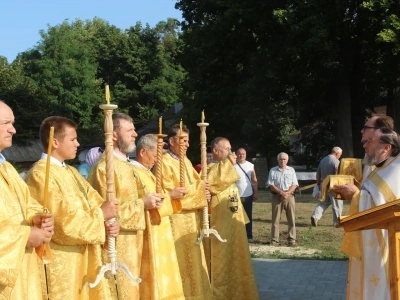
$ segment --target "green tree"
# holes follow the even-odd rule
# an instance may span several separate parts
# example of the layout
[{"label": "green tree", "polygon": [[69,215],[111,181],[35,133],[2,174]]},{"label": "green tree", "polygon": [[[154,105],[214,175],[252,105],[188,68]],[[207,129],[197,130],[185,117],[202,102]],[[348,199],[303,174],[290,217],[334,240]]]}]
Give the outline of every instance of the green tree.
[{"label": "green tree", "polygon": [[39,88],[36,82],[24,74],[23,62],[15,61],[10,65],[0,65],[0,98],[8,104],[13,110],[16,121],[15,126],[17,133],[14,139],[15,143],[23,143],[27,140],[37,137],[41,120],[46,116],[46,106],[43,102],[39,101]]},{"label": "green tree", "polygon": [[[398,49],[399,7],[395,1],[342,1],[326,2],[314,0],[280,1],[261,1],[213,0],[205,2],[182,0],[177,2],[176,7],[182,10],[184,19],[182,26],[185,45],[182,62],[187,72],[185,107],[189,107],[191,111],[199,110],[202,106],[207,108],[210,122],[223,134],[254,146],[261,152],[284,150],[289,145],[282,134],[288,131],[279,129],[294,126],[308,133],[310,125],[315,131],[324,130],[322,134],[303,134],[306,144],[317,145],[316,137],[323,137],[333,143],[342,147],[346,156],[361,156],[360,132],[367,110],[377,105],[390,105],[399,94],[398,81],[399,76]],[[314,124],[326,124],[317,129]],[[314,150],[310,150],[313,155],[318,155]]]}]

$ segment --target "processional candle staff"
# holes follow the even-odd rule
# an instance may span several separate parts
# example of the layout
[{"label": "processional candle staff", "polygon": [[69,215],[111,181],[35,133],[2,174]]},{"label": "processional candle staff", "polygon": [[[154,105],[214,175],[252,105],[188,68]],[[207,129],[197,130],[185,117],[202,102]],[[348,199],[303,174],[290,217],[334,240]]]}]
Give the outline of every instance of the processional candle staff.
[{"label": "processional candle staff", "polygon": [[[180,123],[180,132],[178,137],[179,139],[179,147],[180,145],[179,153],[179,157],[180,183],[180,187],[185,187],[185,166],[184,157],[185,159],[184,140],[185,136],[183,136],[183,123],[181,118]],[[182,205],[180,199],[171,199],[171,203],[173,208],[173,213],[177,213],[182,211]]]},{"label": "processional candle staff", "polygon": [[[155,167],[156,185],[156,192],[158,193],[162,193],[161,179],[162,177],[162,168],[163,146],[163,139],[166,135],[162,134],[162,116],[160,116],[159,121],[159,132],[160,133],[156,134],[157,138],[157,159]],[[152,218],[150,218],[152,225],[160,225],[161,221],[161,218],[158,210],[156,209],[151,209],[149,210],[150,216]]]},{"label": "processional candle staff", "polygon": [[[201,123],[197,123],[200,129],[200,140],[201,162],[201,177],[203,181],[207,181],[207,161],[206,140],[207,142],[206,133],[206,127],[210,124],[204,122],[205,118],[204,109],[201,115]],[[218,232],[214,229],[209,228],[209,212],[208,206],[203,208],[203,228],[197,242],[197,245],[201,243],[204,237],[208,237],[213,234],[222,242],[226,242],[226,239],[222,239]],[[210,202],[208,205],[210,206]],[[211,208],[210,211],[211,213]]]},{"label": "processional candle staff", "polygon": [[[46,161],[45,180],[44,186],[43,203],[43,210],[42,217],[46,217],[50,215],[50,213],[48,209],[48,195],[49,177],[51,157],[52,148],[54,135],[54,128],[52,125],[50,128],[48,142],[47,157]],[[35,250],[38,255],[42,260],[44,264],[47,264],[51,262],[52,257],[51,252],[50,245],[47,243],[35,248]]]},{"label": "processional candle staff", "polygon": [[[113,149],[113,139],[112,141],[113,132],[112,111],[119,106],[110,103],[110,97],[109,86],[105,85],[105,91],[107,104],[101,104],[99,107],[104,111],[105,117],[104,127],[105,137],[106,168],[106,180],[107,188],[106,201],[115,201],[114,171],[113,158],[114,158]],[[110,278],[117,274],[117,270],[121,269],[131,281],[138,283],[142,282],[140,278],[135,279],[126,265],[122,262],[117,261],[117,254],[115,242],[115,237],[110,236],[108,239],[108,256],[110,263],[103,264],[101,267],[94,282],[89,284],[89,288],[94,288],[100,281],[104,274],[106,278]],[[115,218],[106,221],[111,224],[115,222]]]}]

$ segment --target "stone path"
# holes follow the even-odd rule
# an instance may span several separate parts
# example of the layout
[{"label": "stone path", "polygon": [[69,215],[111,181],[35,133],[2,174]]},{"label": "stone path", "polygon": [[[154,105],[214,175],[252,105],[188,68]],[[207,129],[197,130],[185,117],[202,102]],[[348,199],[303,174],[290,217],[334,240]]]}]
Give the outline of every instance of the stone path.
[{"label": "stone path", "polygon": [[257,259],[253,259],[253,264],[260,297],[260,300],[327,300],[331,299],[338,300],[346,300],[346,284],[348,261],[342,261],[303,260],[283,259]]}]

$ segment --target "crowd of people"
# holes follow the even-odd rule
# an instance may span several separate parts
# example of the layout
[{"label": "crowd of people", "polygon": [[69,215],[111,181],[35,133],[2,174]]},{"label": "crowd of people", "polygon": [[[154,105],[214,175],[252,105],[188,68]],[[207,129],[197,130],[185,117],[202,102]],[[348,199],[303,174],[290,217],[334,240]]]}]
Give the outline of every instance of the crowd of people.
[{"label": "crowd of people", "polygon": [[[70,119],[59,116],[52,116],[44,119],[40,127],[40,139],[45,150],[40,159],[29,171],[24,181],[12,166],[1,154],[2,150],[12,145],[12,138],[15,133],[13,112],[9,106],[0,100],[0,166],[3,212],[0,217],[4,236],[0,245],[0,299],[104,299],[259,299],[247,239],[245,224],[248,219],[241,202],[237,201],[233,210],[231,198],[240,199],[236,181],[240,178],[234,167],[236,158],[227,139],[222,137],[214,139],[212,143],[213,162],[208,165],[208,180],[202,180],[185,154],[189,146],[189,131],[185,126],[173,125],[168,132],[168,146],[162,157],[161,191],[157,191],[156,185],[158,178],[151,172],[157,160],[157,138],[151,134],[142,136],[136,143],[137,135],[133,120],[129,115],[122,113],[112,113],[113,131],[113,163],[115,198],[106,202],[108,189],[106,156],[97,149],[93,149],[93,163],[86,179],[76,169],[64,162],[75,158],[79,145],[76,124]],[[114,238],[118,259],[134,278],[141,278],[141,282],[132,281],[124,272],[109,274],[93,285],[100,268],[108,262],[107,244],[110,238]],[[210,224],[227,242],[221,242],[212,235],[197,244],[203,226],[204,208],[211,206]],[[51,249],[46,261],[37,250],[47,245]],[[130,160],[127,154],[136,150],[136,160]],[[179,201],[182,207],[177,211],[173,201]],[[54,136],[49,135],[50,128],[54,128]],[[160,223],[152,225],[156,219]],[[183,160],[184,169],[181,173]]]},{"label": "crowd of people", "polygon": [[[125,113],[112,113],[113,133],[113,171],[115,199],[106,202],[109,185],[107,178],[107,159],[101,148],[92,148],[85,157],[90,170],[78,170],[66,164],[66,160],[75,159],[79,145],[76,124],[68,118],[57,116],[48,117],[41,123],[39,135],[45,151],[23,179],[1,153],[3,149],[10,147],[15,133],[13,110],[0,99],[0,168],[3,212],[0,216],[3,232],[0,248],[0,299],[193,299],[259,299],[248,244],[254,242],[251,222],[253,202],[258,199],[258,183],[254,165],[246,160],[246,151],[243,147],[233,152],[229,140],[223,136],[213,139],[207,151],[207,180],[202,180],[199,168],[195,168],[186,155],[189,144],[189,129],[179,123],[169,129],[160,165],[162,176],[157,178],[153,171],[158,158],[157,137],[151,134],[144,135],[136,142],[137,135],[133,119]],[[326,194],[311,216],[311,225],[316,227],[324,211],[332,204],[334,226],[338,225],[344,203],[334,195],[340,194],[343,199],[350,200],[350,215],[355,214],[400,198],[399,169],[400,140],[391,118],[386,116],[373,116],[363,125],[361,142],[365,150],[363,177],[361,184],[336,184],[331,192]],[[386,229],[371,229],[344,234],[343,252],[349,256],[348,299],[390,299],[391,291],[388,260],[389,242]],[[279,234],[281,215],[285,211],[288,224],[287,246],[297,246],[295,216],[295,191],[298,186],[295,170],[288,165],[289,154],[282,152],[277,155],[277,165],[269,170],[267,185],[271,194],[272,216],[270,245],[280,245]],[[94,281],[100,268],[108,261],[107,238],[115,238],[118,258],[135,278],[141,278],[141,283],[133,281],[123,272],[102,278],[97,285],[90,287],[89,283]],[[337,173],[343,151],[338,147],[333,147],[332,152],[321,160],[316,173],[317,185],[316,197],[321,198],[319,187],[326,177]],[[225,242],[212,235],[197,243],[204,226],[204,209],[209,207],[208,226],[218,232]],[[45,260],[40,250],[48,245],[52,254]],[[129,159],[128,154],[135,151],[135,160]],[[54,128],[54,136],[49,135],[50,128]]]}]

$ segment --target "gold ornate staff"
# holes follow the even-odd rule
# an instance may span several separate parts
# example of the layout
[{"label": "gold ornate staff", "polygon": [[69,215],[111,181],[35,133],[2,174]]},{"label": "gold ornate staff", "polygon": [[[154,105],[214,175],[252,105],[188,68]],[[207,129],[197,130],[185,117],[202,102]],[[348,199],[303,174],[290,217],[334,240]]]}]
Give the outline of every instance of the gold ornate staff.
[{"label": "gold ornate staff", "polygon": [[[162,168],[163,146],[163,139],[166,135],[162,134],[162,116],[160,116],[159,121],[159,132],[160,133],[156,134],[157,138],[157,159],[155,172],[156,178],[156,192],[158,193],[162,193],[161,179],[162,177]],[[152,225],[160,225],[161,221],[161,218],[158,209],[151,209],[149,210],[150,216],[152,218],[150,218]]]},{"label": "gold ornate staff", "polygon": [[[47,207],[48,207],[48,194],[49,176],[52,147],[52,143],[54,135],[54,128],[52,125],[50,128],[48,143],[47,155],[46,164],[45,179],[43,199],[43,210],[42,217],[46,217],[50,215],[50,213]],[[35,248],[35,250],[38,255],[42,260],[44,264],[46,264],[50,263],[52,258],[51,251],[49,244],[47,243]]]},{"label": "gold ornate staff", "polygon": [[[206,127],[210,124],[204,122],[205,118],[203,109],[201,117],[201,123],[197,123],[200,129],[200,140],[201,148],[200,146],[201,154],[201,176],[203,181],[207,181],[207,161],[206,142],[207,138],[206,137]],[[209,217],[208,208],[211,204],[207,204],[209,205],[203,208],[203,228],[197,242],[195,243],[200,244],[204,237],[208,237],[213,234],[222,242],[226,242],[226,239],[222,239],[218,232],[214,229],[209,228]]]},{"label": "gold ornate staff", "polygon": [[[113,201],[115,198],[114,173],[113,158],[114,158],[113,151],[113,139],[112,141],[113,132],[112,111],[119,106],[110,103],[110,98],[109,87],[107,84],[105,88],[106,94],[106,98],[107,104],[103,104],[99,106],[104,112],[105,116],[104,128],[105,136],[106,169],[106,180],[107,188],[106,201]],[[101,267],[94,282],[89,284],[89,288],[94,288],[98,284],[105,273],[106,273],[105,277],[109,279],[110,278],[117,273],[117,270],[121,269],[132,282],[141,283],[141,278],[135,279],[129,269],[124,263],[117,261],[117,254],[115,242],[115,237],[108,236],[108,255],[110,262],[103,265]],[[107,221],[109,224],[113,224],[117,218],[113,218]]]},{"label": "gold ornate staff", "polygon": [[[185,164],[184,159],[185,155],[184,146],[184,142],[183,129],[182,131],[183,125],[182,120],[181,118],[180,125],[180,131],[179,140],[180,150],[179,157],[180,177],[180,187],[185,187]],[[180,199],[171,199],[171,203],[173,208],[173,213],[178,213],[182,211],[182,205]]]}]

